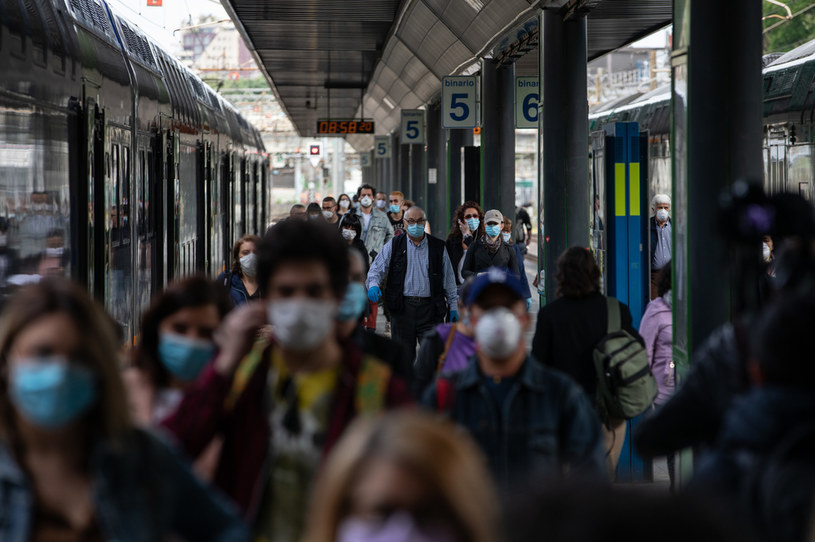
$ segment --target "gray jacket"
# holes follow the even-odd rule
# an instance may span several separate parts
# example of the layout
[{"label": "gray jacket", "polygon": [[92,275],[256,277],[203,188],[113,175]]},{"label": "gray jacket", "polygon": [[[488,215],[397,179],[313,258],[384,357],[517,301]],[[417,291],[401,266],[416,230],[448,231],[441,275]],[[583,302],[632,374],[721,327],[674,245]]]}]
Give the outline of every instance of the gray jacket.
[{"label": "gray jacket", "polygon": [[[393,237],[393,228],[390,223],[390,221],[385,213],[373,207],[367,234],[364,243],[372,262],[384,245]],[[360,209],[355,211],[359,218],[364,231],[364,221]]]}]

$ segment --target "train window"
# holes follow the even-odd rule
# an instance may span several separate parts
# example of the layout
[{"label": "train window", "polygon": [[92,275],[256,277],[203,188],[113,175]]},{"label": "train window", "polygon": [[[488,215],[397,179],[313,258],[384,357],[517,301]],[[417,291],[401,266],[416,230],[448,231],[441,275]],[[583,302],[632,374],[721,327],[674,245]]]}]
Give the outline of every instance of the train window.
[{"label": "train window", "polygon": [[119,145],[114,143],[111,149],[111,171],[109,197],[108,205],[109,211],[109,222],[110,240],[111,244],[118,244],[120,239],[119,224],[119,210],[116,203],[119,201],[119,187],[120,183],[119,168]]},{"label": "train window", "polygon": [[145,216],[145,229],[148,235],[152,233],[154,227],[151,218],[152,211],[151,208],[151,177],[154,165],[152,152],[148,150],[147,157],[147,164],[145,176],[144,191],[144,203],[143,201]]},{"label": "train window", "polygon": [[120,198],[118,202],[120,207],[120,217],[121,237],[123,243],[128,243],[130,238],[129,220],[130,216],[130,189],[131,185],[130,150],[128,146],[122,146],[122,177],[123,181],[120,191]]}]

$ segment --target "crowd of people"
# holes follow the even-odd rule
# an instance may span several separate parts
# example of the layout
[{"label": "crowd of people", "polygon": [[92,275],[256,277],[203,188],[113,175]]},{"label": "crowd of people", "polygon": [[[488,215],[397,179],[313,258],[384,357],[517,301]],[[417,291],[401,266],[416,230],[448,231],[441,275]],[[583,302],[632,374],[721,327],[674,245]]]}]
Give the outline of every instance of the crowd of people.
[{"label": "crowd of people", "polygon": [[[815,490],[815,374],[806,357],[807,332],[815,326],[814,219],[809,206],[808,232],[785,233],[764,309],[725,326],[697,350],[693,371],[679,387],[672,352],[672,312],[669,200],[654,199],[653,297],[636,329],[628,307],[601,293],[601,271],[590,249],[572,246],[557,258],[557,298],[533,316],[523,260],[530,234],[526,224],[468,200],[457,208],[446,240],[432,236],[425,212],[396,191],[386,195],[365,184],[356,193],[292,208],[289,217],[270,227],[263,237],[243,236],[234,245],[231,268],[215,279],[191,276],[167,286],[143,314],[137,346],[124,350],[115,322],[80,288],[54,277],[19,290],[0,318],[0,541],[163,540],[170,536],[196,541],[329,542],[480,542],[653,537],[659,528],[667,540],[804,540],[810,530]],[[613,492],[614,471],[626,436],[627,418],[643,415],[632,441],[643,456],[667,456],[673,490],[676,453],[691,446],[699,453],[697,473],[680,496]],[[376,333],[379,306],[389,326]]]}]

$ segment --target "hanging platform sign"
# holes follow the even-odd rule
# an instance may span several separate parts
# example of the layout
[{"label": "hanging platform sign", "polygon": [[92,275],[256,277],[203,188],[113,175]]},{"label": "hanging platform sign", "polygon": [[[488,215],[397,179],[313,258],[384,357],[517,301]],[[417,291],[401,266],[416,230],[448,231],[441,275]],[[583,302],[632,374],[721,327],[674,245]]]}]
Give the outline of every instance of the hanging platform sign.
[{"label": "hanging platform sign", "polygon": [[538,114],[540,97],[539,92],[539,81],[538,77],[515,77],[515,128],[538,128]]},{"label": "hanging platform sign", "polygon": [[401,131],[400,144],[425,144],[425,118],[423,110],[403,110],[401,112]]},{"label": "hanging platform sign", "polygon": [[374,154],[375,158],[391,158],[391,144],[389,136],[375,136],[374,141]]},{"label": "hanging platform sign", "polygon": [[472,129],[478,126],[477,94],[478,86],[476,76],[449,76],[442,79],[442,127],[447,129],[454,128]]}]

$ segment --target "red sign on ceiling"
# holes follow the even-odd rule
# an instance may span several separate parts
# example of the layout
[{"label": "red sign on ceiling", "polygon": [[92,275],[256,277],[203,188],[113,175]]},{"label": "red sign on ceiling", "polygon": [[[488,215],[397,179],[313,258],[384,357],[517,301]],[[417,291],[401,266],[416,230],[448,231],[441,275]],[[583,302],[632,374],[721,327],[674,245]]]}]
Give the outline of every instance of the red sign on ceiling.
[{"label": "red sign on ceiling", "polygon": [[162,5],[162,0],[147,0],[147,6],[156,6],[161,7]]}]

